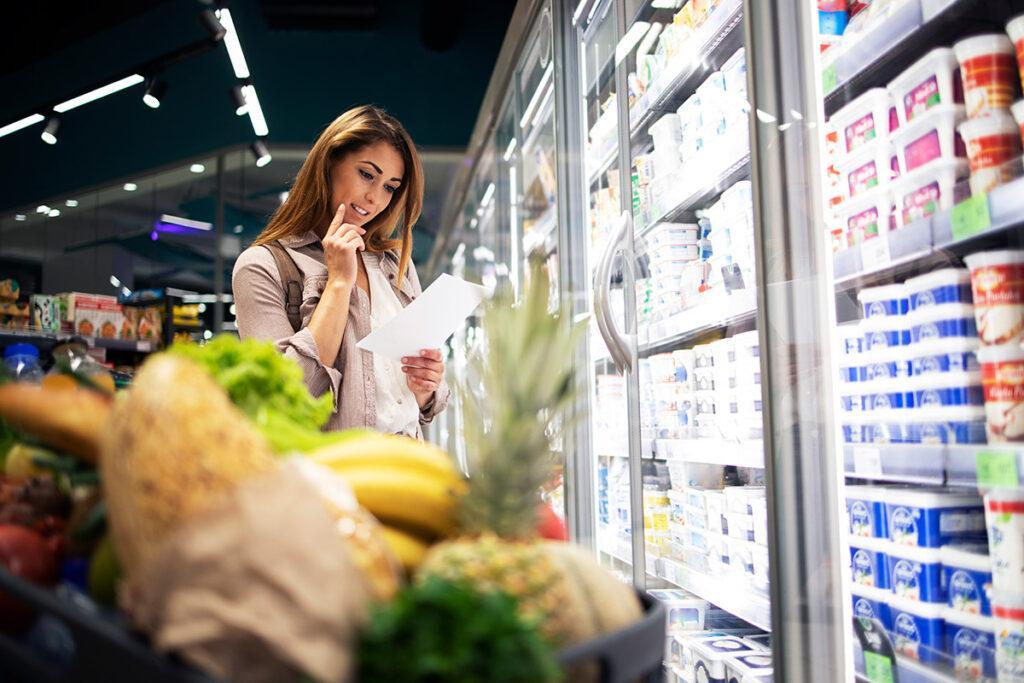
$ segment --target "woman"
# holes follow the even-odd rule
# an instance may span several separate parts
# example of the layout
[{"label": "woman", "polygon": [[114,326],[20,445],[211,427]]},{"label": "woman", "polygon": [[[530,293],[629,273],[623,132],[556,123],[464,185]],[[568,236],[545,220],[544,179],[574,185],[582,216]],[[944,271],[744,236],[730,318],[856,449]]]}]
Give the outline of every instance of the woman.
[{"label": "woman", "polygon": [[308,389],[316,396],[331,391],[336,409],[325,429],[364,427],[422,438],[422,427],[447,405],[448,393],[440,351],[428,350],[400,362],[357,349],[356,342],[387,321],[422,292],[411,258],[413,227],[422,207],[423,181],[419,157],[409,135],[395,119],[376,107],[362,106],[342,114],[324,130],[307,157],[288,196],[253,245],[239,256],[233,272],[233,290],[240,337],[273,340],[284,354],[300,363]]}]

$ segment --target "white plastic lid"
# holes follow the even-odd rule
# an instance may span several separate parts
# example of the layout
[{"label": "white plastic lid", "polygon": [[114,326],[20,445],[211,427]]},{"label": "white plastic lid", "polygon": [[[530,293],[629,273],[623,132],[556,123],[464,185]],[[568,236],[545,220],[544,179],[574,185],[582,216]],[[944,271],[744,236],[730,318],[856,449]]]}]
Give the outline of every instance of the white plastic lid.
[{"label": "white plastic lid", "polygon": [[1006,31],[1010,38],[1015,42],[1024,37],[1024,14],[1023,14],[1010,20],[1006,26]]},{"label": "white plastic lid", "polygon": [[954,181],[968,177],[970,168],[968,160],[959,158],[944,158],[935,160],[900,177],[893,181],[892,190],[897,200],[908,192],[920,188],[937,180],[945,174],[952,174]]},{"label": "white plastic lid", "polygon": [[868,332],[909,329],[911,322],[908,316],[895,314],[894,315],[874,316],[862,319],[860,323],[864,331]]},{"label": "white plastic lid", "polygon": [[938,508],[982,506],[981,497],[975,494],[963,493],[951,493],[944,489],[898,488],[886,489],[885,503],[895,505],[903,505],[927,509]]},{"label": "white plastic lid", "polygon": [[892,595],[888,600],[888,603],[893,610],[904,612],[926,619],[942,619],[947,608],[944,603],[937,603],[921,602]]},{"label": "white plastic lid", "polygon": [[978,350],[977,354],[979,362],[983,364],[990,363],[997,363],[1019,361],[1024,361],[1024,348],[1017,343],[1011,343],[995,346],[988,346],[982,347]]},{"label": "white plastic lid", "polygon": [[904,284],[908,292],[916,292],[928,290],[937,286],[955,284],[967,284],[971,282],[970,271],[965,268],[944,268],[919,276],[906,280]]},{"label": "white plastic lid", "polygon": [[1005,33],[992,33],[990,34],[979,35],[959,41],[953,45],[953,49],[960,64],[975,57],[993,54],[1015,54],[1015,48],[1013,44]]},{"label": "white plastic lid", "polygon": [[945,566],[961,568],[982,572],[991,572],[991,560],[988,554],[988,546],[979,544],[956,544],[941,546],[940,552],[942,561]]},{"label": "white plastic lid", "polygon": [[928,548],[890,543],[886,552],[890,556],[900,558],[908,559],[925,564],[937,564],[941,563],[941,556],[939,548]]},{"label": "white plastic lid", "polygon": [[866,288],[859,291],[857,297],[860,302],[872,302],[888,300],[903,299],[907,299],[907,291],[903,284],[894,284],[877,287]]},{"label": "white plastic lid", "polygon": [[964,257],[965,264],[972,270],[979,268],[993,266],[1024,263],[1024,250],[999,250],[995,251],[988,251],[971,254]]},{"label": "white plastic lid", "polygon": [[[840,224],[845,225],[850,217],[857,215],[870,208],[877,206],[880,215],[891,211],[893,204],[890,198],[888,187],[877,187],[861,193],[843,202],[839,207]],[[884,233],[888,230],[888,222],[883,220],[878,228]],[[895,287],[903,285],[888,285]]]},{"label": "white plastic lid", "polygon": [[1024,610],[1024,594],[1012,594],[1004,592],[992,591],[991,600],[993,607],[1001,607],[1013,610]]},{"label": "white plastic lid", "polygon": [[936,355],[955,353],[965,353],[979,350],[980,342],[976,337],[951,337],[940,339],[933,339],[922,341],[908,348],[912,349],[914,358],[923,358]]},{"label": "white plastic lid", "polygon": [[958,131],[965,142],[980,136],[1020,134],[1020,129],[1010,112],[1002,109],[989,111],[986,115],[966,120],[958,126]]},{"label": "white plastic lid", "polygon": [[844,490],[846,499],[859,500],[865,500],[879,502],[885,501],[885,490],[883,487],[864,485],[847,485]]},{"label": "white plastic lid", "polygon": [[946,607],[944,614],[944,620],[949,623],[988,633],[994,633],[996,630],[996,621],[991,617],[962,611]]},{"label": "white plastic lid", "polygon": [[913,378],[913,390],[921,390],[957,387],[982,386],[982,379],[980,371],[966,372],[932,373]]},{"label": "white plastic lid", "polygon": [[889,549],[892,544],[886,539],[875,538],[871,537],[854,536],[850,535],[848,542],[849,547],[860,548],[874,552],[889,553]]},{"label": "white plastic lid", "polygon": [[886,107],[886,120],[882,122],[884,126],[884,130],[888,132],[888,110],[891,105],[892,99],[887,88],[877,87],[868,90],[838,111],[830,120],[837,121],[848,120],[863,114],[865,110],[880,107]]},{"label": "white plastic lid", "polygon": [[[901,85],[915,85],[920,82],[919,72],[931,66],[935,63],[939,63],[950,71],[957,67],[956,57],[952,49],[947,47],[940,47],[932,50],[899,75],[888,84],[888,89],[898,95],[895,91],[899,91]],[[911,79],[917,79],[910,84]]]},{"label": "white plastic lid", "polygon": [[909,409],[908,414],[913,422],[921,423],[930,422],[977,421],[985,421],[985,410],[983,406],[937,406],[931,407]]},{"label": "white plastic lid", "polygon": [[985,501],[1010,502],[1017,502],[1024,501],[1024,490],[1006,489],[991,489],[985,495]]},{"label": "white plastic lid", "polygon": [[853,595],[885,603],[894,595],[890,591],[857,583],[850,583],[850,590]]}]

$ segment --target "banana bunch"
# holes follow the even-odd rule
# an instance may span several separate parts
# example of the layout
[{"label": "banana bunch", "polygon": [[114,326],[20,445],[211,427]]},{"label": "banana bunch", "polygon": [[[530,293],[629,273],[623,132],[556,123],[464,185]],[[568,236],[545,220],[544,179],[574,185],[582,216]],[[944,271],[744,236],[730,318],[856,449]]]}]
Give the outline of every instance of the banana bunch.
[{"label": "banana bunch", "polygon": [[308,457],[319,464],[330,468],[348,483],[360,504],[380,520],[384,528],[384,540],[409,572],[416,568],[433,542],[453,535],[456,530],[454,510],[457,497],[465,492],[465,482],[447,454],[433,446],[407,438],[380,434],[369,434],[335,443],[310,453]]}]

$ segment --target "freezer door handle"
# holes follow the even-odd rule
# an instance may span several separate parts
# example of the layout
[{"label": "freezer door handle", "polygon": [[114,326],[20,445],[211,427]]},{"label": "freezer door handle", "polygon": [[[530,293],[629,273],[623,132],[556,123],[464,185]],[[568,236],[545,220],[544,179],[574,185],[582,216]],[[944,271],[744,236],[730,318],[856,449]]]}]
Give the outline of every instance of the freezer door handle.
[{"label": "freezer door handle", "polygon": [[630,213],[623,211],[610,233],[608,242],[595,270],[594,281],[594,299],[595,317],[602,337],[618,370],[623,373],[632,371],[635,365],[632,340],[631,336],[621,333],[615,323],[610,304],[610,282],[611,268],[615,255],[624,250],[624,240],[628,236],[631,223]]}]

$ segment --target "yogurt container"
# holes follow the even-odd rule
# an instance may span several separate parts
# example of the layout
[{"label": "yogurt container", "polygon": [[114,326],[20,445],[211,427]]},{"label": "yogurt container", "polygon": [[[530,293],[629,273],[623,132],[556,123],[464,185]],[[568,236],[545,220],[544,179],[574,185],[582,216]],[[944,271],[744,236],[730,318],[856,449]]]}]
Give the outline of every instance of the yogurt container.
[{"label": "yogurt container", "polygon": [[911,339],[911,333],[908,320],[905,316],[867,317],[861,321],[861,327],[863,331],[865,352],[871,356],[878,350],[908,345]]},{"label": "yogurt container", "polygon": [[864,318],[901,316],[906,315],[909,310],[909,301],[906,288],[901,284],[895,284],[869,288],[865,288],[859,291],[857,297],[862,306]]},{"label": "yogurt container", "polygon": [[843,155],[852,154],[872,143],[885,142],[888,138],[890,131],[889,115],[892,102],[889,92],[884,88],[873,88],[856,98],[831,117],[830,123],[838,133]]},{"label": "yogurt container", "polygon": [[858,537],[850,537],[849,546],[852,576],[855,584],[886,590],[890,589],[891,583],[887,552],[889,548],[888,542],[882,539]]},{"label": "yogurt container", "polygon": [[904,284],[909,300],[909,310],[913,311],[926,307],[947,304],[969,304],[973,303],[971,291],[971,278],[969,269],[951,268],[944,268],[907,280]]},{"label": "yogurt container", "polygon": [[[877,346],[869,353],[862,354],[859,361],[860,365],[857,372],[860,380],[865,382],[883,379],[910,377],[910,358],[912,351],[906,347],[886,348]],[[909,342],[909,329],[901,331],[906,333],[906,337]],[[905,320],[900,320],[901,324],[906,324]]]},{"label": "yogurt container", "polygon": [[859,384],[861,409],[865,411],[876,411],[897,410],[914,407],[914,392],[906,391],[908,379],[882,379]]},{"label": "yogurt container", "polygon": [[888,144],[883,141],[864,147],[840,164],[838,168],[846,196],[850,199],[854,199],[873,189],[886,189],[890,181],[898,168],[892,163],[893,155]]},{"label": "yogurt container", "polygon": [[890,540],[895,544],[928,548],[937,548],[954,542],[983,536],[985,531],[984,509],[980,498],[976,495],[960,493],[951,493],[943,489],[918,488],[914,489],[886,489],[886,516]]},{"label": "yogurt container", "polygon": [[1024,681],[1024,598],[1020,594],[1015,595],[996,593],[993,598],[993,613],[996,624],[996,664],[998,680],[1015,682]]},{"label": "yogurt container", "polygon": [[904,411],[895,410],[866,412],[861,419],[861,443],[889,444],[912,443],[911,423]]},{"label": "yogurt container", "polygon": [[996,682],[995,641],[996,622],[993,618],[947,609],[944,614],[945,651],[952,658],[957,681],[974,681],[992,683]]},{"label": "yogurt container", "polygon": [[749,548],[751,552],[752,566],[753,573],[752,580],[752,585],[760,590],[767,592],[769,585],[769,552],[767,547],[753,543]]},{"label": "yogurt container", "polygon": [[693,657],[693,669],[695,680],[710,683],[727,683],[726,672],[726,662],[737,655],[742,654],[760,654],[739,638],[731,636],[717,638],[707,638],[693,641],[691,645]]},{"label": "yogurt container", "polygon": [[861,353],[863,347],[861,331],[856,323],[845,323],[837,326],[836,333],[839,340],[839,354],[844,356],[849,355],[855,355]]},{"label": "yogurt container", "polygon": [[984,408],[979,406],[966,406],[964,407],[927,408],[916,408],[907,415],[910,422],[910,442],[933,445],[946,444],[964,445],[969,444],[985,444],[987,440],[985,412]]},{"label": "yogurt container", "polygon": [[896,652],[905,657],[925,663],[938,662],[942,660],[945,606],[940,604],[919,602],[893,597],[889,602],[893,620],[893,628],[890,634]]},{"label": "yogurt container", "polygon": [[1006,26],[1006,31],[1009,37],[1015,46],[1019,75],[1022,86],[1024,86],[1024,15],[1020,15],[1011,20]]},{"label": "yogurt container", "polygon": [[960,64],[964,91],[964,99],[969,117],[973,118],[995,110],[1009,108],[1012,103],[1019,74],[1016,62],[1014,45],[1005,33],[994,33],[971,37],[958,42],[952,47]]},{"label": "yogurt container", "polygon": [[722,534],[724,526],[723,523],[726,506],[725,493],[721,490],[706,490],[703,495],[708,517],[708,530],[717,534]]},{"label": "yogurt container", "polygon": [[753,515],[752,499],[764,499],[766,496],[766,490],[764,486],[730,486],[723,489],[726,501],[726,512],[748,515]]},{"label": "yogurt container", "polygon": [[886,491],[883,487],[869,486],[853,486],[849,485],[845,487],[846,506],[850,533],[856,537],[862,537],[886,539],[888,535],[885,514],[885,501]]},{"label": "yogurt container", "polygon": [[922,342],[912,348],[911,369],[912,376],[916,377],[950,373],[975,372],[981,370],[977,358],[977,350],[979,346],[977,338],[946,338],[939,340]]},{"label": "yogurt container", "polygon": [[771,678],[773,671],[773,663],[771,653],[762,651],[754,654],[741,654],[727,660],[726,667],[727,672],[726,677],[726,683],[742,683],[748,680],[757,680],[762,677]]},{"label": "yogurt container", "polygon": [[1024,250],[1002,250],[970,254],[963,259],[971,271],[973,297],[979,338],[983,346],[1004,344],[1024,340]]},{"label": "yogurt container", "polygon": [[754,574],[754,564],[753,557],[755,544],[740,539],[729,537],[725,537],[725,543],[729,558],[730,570],[737,573],[742,573],[751,578]]},{"label": "yogurt container", "polygon": [[888,89],[896,103],[900,126],[905,125],[935,107],[951,105],[962,102],[961,81],[959,77],[959,65],[952,48],[936,48],[930,52],[888,84]]},{"label": "yogurt container", "polygon": [[898,162],[898,170],[902,173],[910,173],[931,163],[942,160],[950,160],[966,156],[966,150],[957,129],[958,125],[965,119],[964,108],[960,105],[936,107],[914,121],[895,135],[893,141]]},{"label": "yogurt container", "polygon": [[1010,167],[1009,162],[1020,157],[1022,152],[1020,128],[1008,110],[998,109],[989,112],[984,116],[964,121],[959,125],[958,130],[965,144],[971,169],[970,185],[972,194],[983,194],[1004,183],[1014,179],[1018,165]]},{"label": "yogurt container", "polygon": [[979,360],[981,367],[989,443],[1017,443],[1024,442],[1024,350],[1016,343],[984,348],[979,350]]},{"label": "yogurt container", "polygon": [[953,610],[987,616],[991,615],[990,593],[992,585],[992,569],[987,546],[978,544],[944,545],[940,552],[949,607]]},{"label": "yogurt container", "polygon": [[918,343],[951,338],[964,338],[973,339],[977,336],[974,308],[972,304],[956,303],[951,303],[921,308],[908,315],[910,324],[910,343]]},{"label": "yogurt container", "polygon": [[685,505],[684,514],[685,523],[689,528],[703,530],[707,530],[707,512],[701,508],[696,508]]},{"label": "yogurt container", "polygon": [[1012,106],[1011,111],[1020,130],[1022,140],[1024,140],[1024,100],[1022,100],[1017,102]]},{"label": "yogurt container", "polygon": [[841,217],[845,226],[845,232],[852,244],[861,244],[870,239],[882,236],[888,233],[893,224],[892,202],[887,188],[878,188],[863,193],[856,197],[845,202],[841,206]]},{"label": "yogurt container", "polygon": [[892,592],[899,597],[915,601],[946,604],[947,600],[946,588],[943,582],[942,562],[939,548],[923,548],[893,544],[888,548],[887,559],[889,578]]},{"label": "yogurt container", "polygon": [[759,545],[767,547],[768,543],[767,504],[767,498],[763,499],[752,499],[751,502],[754,537],[754,542]]},{"label": "yogurt container", "polygon": [[892,630],[893,624],[892,614],[888,604],[891,594],[887,591],[854,583],[850,588],[852,596],[854,617],[873,619],[879,621],[887,632]]},{"label": "yogurt container", "polygon": [[993,587],[996,592],[1003,593],[1024,594],[1024,491],[1016,490],[994,489],[985,494],[986,521],[988,529],[989,552],[991,558]]},{"label": "yogurt container", "polygon": [[984,398],[980,372],[975,373],[952,373],[927,376],[917,379],[918,386],[913,393],[913,406],[920,408],[953,407],[974,406],[980,407],[984,405]]},{"label": "yogurt container", "polygon": [[900,229],[917,221],[927,218],[940,211],[951,209],[954,203],[954,193],[957,182],[969,175],[969,166],[966,161],[959,159],[942,159],[894,181],[892,191],[895,204],[896,225]]}]

